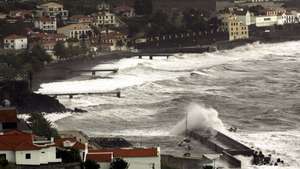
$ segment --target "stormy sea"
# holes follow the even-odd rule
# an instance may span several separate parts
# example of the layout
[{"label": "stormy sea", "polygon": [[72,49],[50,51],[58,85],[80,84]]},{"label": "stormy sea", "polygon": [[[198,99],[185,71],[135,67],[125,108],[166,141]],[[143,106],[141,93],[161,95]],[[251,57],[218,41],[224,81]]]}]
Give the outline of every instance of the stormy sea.
[{"label": "stormy sea", "polygon": [[[127,58],[102,64],[93,68],[119,68],[119,72],[115,74],[101,74],[102,78],[91,79],[89,75],[84,73],[80,76],[71,78],[64,81],[42,84],[38,92],[46,94],[57,93],[82,92],[96,92],[121,90],[121,98],[109,96],[89,95],[79,95],[70,100],[67,96],[58,98],[66,107],[85,109],[88,113],[70,113],[62,118],[54,118],[55,124],[60,130],[81,130],[92,136],[112,135],[130,137],[143,140],[150,140],[154,144],[160,140],[166,141],[176,139],[175,135],[184,129],[183,121],[188,113],[188,126],[189,130],[206,127],[210,127],[224,131],[233,126],[237,128],[237,133],[227,133],[246,145],[260,149],[267,154],[271,154],[284,160],[286,165],[279,168],[300,169],[300,41],[269,44],[254,43],[232,49],[200,54],[176,54],[168,59],[160,58],[149,59]],[[277,168],[270,166],[252,166],[246,163],[244,168]]]}]

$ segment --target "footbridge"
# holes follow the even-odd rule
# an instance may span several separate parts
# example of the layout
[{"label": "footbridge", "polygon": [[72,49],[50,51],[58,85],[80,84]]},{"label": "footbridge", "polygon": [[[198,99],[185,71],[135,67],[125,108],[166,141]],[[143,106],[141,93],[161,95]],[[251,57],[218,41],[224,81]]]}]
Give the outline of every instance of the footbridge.
[{"label": "footbridge", "polygon": [[133,55],[139,58],[139,59],[146,58],[150,58],[148,59],[153,60],[153,58],[161,57],[164,58],[168,59],[169,57],[175,55],[171,53],[140,53],[135,55]]},{"label": "footbridge", "polygon": [[88,70],[89,69],[74,70],[70,71],[73,72],[87,72],[92,74],[92,76],[96,76],[96,72],[109,72],[116,73],[120,70],[117,68],[113,68],[109,69],[94,69]]},{"label": "footbridge", "polygon": [[95,95],[110,96],[114,96],[120,98],[121,98],[121,91],[118,90],[118,91],[101,92],[90,92],[82,93],[78,92],[77,94],[77,92],[63,93],[58,93],[46,94],[52,97],[57,98],[59,96],[68,96],[70,100],[71,99],[75,96],[78,95]]}]

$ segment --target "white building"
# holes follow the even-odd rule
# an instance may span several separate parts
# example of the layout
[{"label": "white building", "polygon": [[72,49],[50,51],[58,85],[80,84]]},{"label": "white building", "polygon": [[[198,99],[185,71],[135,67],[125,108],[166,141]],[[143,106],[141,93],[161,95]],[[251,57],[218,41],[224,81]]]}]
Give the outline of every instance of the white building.
[{"label": "white building", "polygon": [[255,18],[254,14],[249,12],[248,10],[243,16],[243,14],[239,15],[235,15],[237,19],[238,20],[240,21],[244,24],[248,26],[254,24],[255,24]]},{"label": "white building", "polygon": [[68,10],[64,10],[63,5],[58,3],[52,2],[48,2],[50,3],[46,3],[39,6],[37,7],[41,10],[39,10],[39,15],[41,16],[45,16],[54,17],[61,16],[61,18],[65,20],[68,19],[68,14],[69,16]]},{"label": "white building", "polygon": [[9,162],[18,165],[39,165],[53,163],[60,163],[62,160],[56,157],[56,148],[53,139],[49,140],[38,140],[34,135],[16,130],[1,133],[0,138],[0,158],[5,159]]},{"label": "white building", "polygon": [[104,26],[114,26],[118,27],[119,25],[117,20],[117,16],[113,13],[109,12],[99,12],[99,13],[95,15],[94,23],[93,23],[94,25],[99,27]]},{"label": "white building", "polygon": [[243,39],[248,39],[249,37],[249,33],[248,26],[239,20],[234,16],[229,16],[223,20],[224,24],[224,28],[227,32],[228,31],[229,36],[229,40],[231,41]]},{"label": "white building", "polygon": [[57,23],[56,18],[44,17],[42,17],[34,21],[34,27],[44,31],[56,31],[57,29]]},{"label": "white building", "polygon": [[130,164],[128,169],[161,169],[161,165],[160,150],[159,148],[121,148],[119,149],[107,149],[89,150],[88,154],[86,159],[91,160],[97,161],[100,165],[102,169],[109,169],[109,165],[111,161],[115,158],[121,158]]},{"label": "white building", "polygon": [[28,44],[28,42],[27,37],[15,35],[16,34],[11,34],[13,35],[10,35],[4,38],[4,49],[13,49],[17,50],[22,49],[26,49]]},{"label": "white building", "polygon": [[299,13],[295,11],[290,11],[292,12],[287,12],[283,14],[282,13],[282,17],[281,15],[284,24],[291,24],[300,23],[300,13]]},{"label": "white building", "polygon": [[255,19],[255,23],[256,27],[267,27],[281,24],[282,22],[280,18],[281,17],[275,16],[256,16]]},{"label": "white building", "polygon": [[83,24],[71,24],[57,29],[57,33],[59,34],[63,34],[69,39],[76,39],[81,40],[79,39],[84,39],[88,38],[89,34],[93,31],[92,30],[89,25]]},{"label": "white building", "polygon": [[85,144],[83,144],[77,141],[76,138],[61,138],[59,139],[55,139],[55,141],[54,141],[57,147],[58,148],[66,150],[71,149],[75,149],[79,151],[80,156],[83,161],[85,157],[85,155],[87,152],[87,143]]}]

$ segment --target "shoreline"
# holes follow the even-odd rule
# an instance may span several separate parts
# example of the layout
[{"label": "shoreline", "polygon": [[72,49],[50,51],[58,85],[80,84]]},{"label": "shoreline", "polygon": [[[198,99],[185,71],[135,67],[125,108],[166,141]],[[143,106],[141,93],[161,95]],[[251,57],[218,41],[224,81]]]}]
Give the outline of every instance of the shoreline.
[{"label": "shoreline", "polygon": [[55,63],[51,63],[44,68],[41,72],[36,73],[33,77],[33,91],[37,91],[40,87],[41,84],[45,83],[56,82],[66,80],[75,77],[80,76],[80,72],[71,72],[72,70],[81,69],[90,69],[95,66],[101,64],[118,60],[125,58],[130,58],[137,54],[152,51],[149,53],[198,53],[200,54],[206,52],[213,52],[217,50],[228,50],[248,44],[253,44],[251,43],[259,42],[267,44],[279,43],[291,41],[295,41],[300,40],[300,36],[298,37],[282,39],[271,39],[259,38],[243,40],[233,41],[221,41],[211,44],[203,46],[192,46],[169,48],[154,49],[150,49],[142,50],[136,53],[131,52],[127,51],[121,51],[105,53],[101,53],[96,56],[92,58],[88,58],[78,57],[71,60],[67,60],[59,61]]}]

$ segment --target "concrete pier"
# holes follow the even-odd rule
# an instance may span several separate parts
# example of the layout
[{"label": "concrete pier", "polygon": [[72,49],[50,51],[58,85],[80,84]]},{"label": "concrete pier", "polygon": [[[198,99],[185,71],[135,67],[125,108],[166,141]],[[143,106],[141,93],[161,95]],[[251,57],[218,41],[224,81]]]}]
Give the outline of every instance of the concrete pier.
[{"label": "concrete pier", "polygon": [[139,59],[145,58],[146,57],[150,59],[151,60],[153,60],[153,58],[158,57],[165,57],[167,59],[171,56],[173,55],[169,53],[141,53],[137,55],[134,56],[138,56]]},{"label": "concrete pier", "polygon": [[222,155],[222,159],[229,162],[229,163],[237,168],[241,168],[242,162],[234,156],[238,155],[249,156],[253,155],[253,150],[250,148],[233,139],[218,131],[214,131],[213,133],[217,133],[215,135],[211,136],[204,136],[200,133],[194,131],[189,133],[190,137],[191,137],[196,140],[197,140],[211,149],[217,153],[223,154]]},{"label": "concrete pier", "polygon": [[93,75],[91,76],[96,76],[96,72],[109,72],[116,73],[120,70],[117,68],[114,68],[110,69],[95,69],[89,70],[85,69],[79,70],[74,70],[71,72],[89,72]]},{"label": "concrete pier", "polygon": [[59,96],[69,96],[69,99],[72,99],[74,96],[79,95],[114,95],[116,97],[121,98],[121,91],[112,91],[108,92],[96,92],[80,93],[75,93],[77,92],[72,93],[68,93],[52,94],[48,94],[48,95],[53,97],[56,98]]}]

